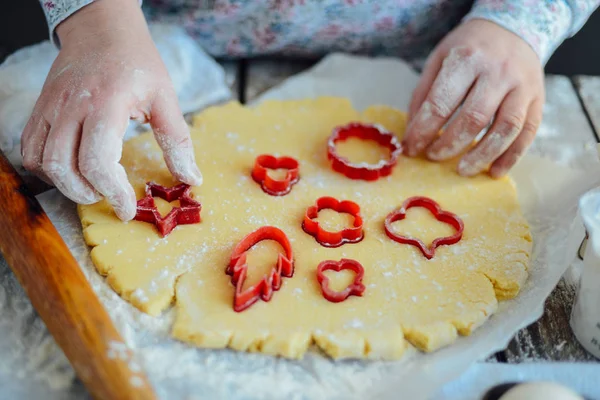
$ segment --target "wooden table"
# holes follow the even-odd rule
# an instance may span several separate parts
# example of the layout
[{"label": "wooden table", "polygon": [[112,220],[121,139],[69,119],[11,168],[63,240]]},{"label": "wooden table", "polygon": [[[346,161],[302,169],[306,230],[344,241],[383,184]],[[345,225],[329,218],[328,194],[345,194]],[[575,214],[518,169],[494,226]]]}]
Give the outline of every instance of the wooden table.
[{"label": "wooden table", "polygon": [[[556,158],[557,145],[572,146],[571,148],[591,148],[597,143],[600,130],[600,77],[581,76],[572,78],[561,76],[548,76],[545,83],[547,96],[543,125],[530,151],[531,153]],[[510,343],[507,349],[488,358],[487,362],[519,363],[537,361],[572,361],[597,362],[597,360],[587,353],[576,340],[569,325],[569,318],[577,284],[566,276],[559,283],[546,302],[544,313],[540,320],[520,331]],[[287,78],[312,66],[316,61],[266,60],[246,60],[237,62],[227,61],[221,63],[226,69],[227,81],[235,97],[242,103],[251,101],[265,91],[281,82]],[[578,157],[570,161],[573,166],[584,167],[595,161],[592,150],[589,157]],[[28,178],[28,184],[34,192],[39,193],[48,190],[48,186],[33,178]]]}]

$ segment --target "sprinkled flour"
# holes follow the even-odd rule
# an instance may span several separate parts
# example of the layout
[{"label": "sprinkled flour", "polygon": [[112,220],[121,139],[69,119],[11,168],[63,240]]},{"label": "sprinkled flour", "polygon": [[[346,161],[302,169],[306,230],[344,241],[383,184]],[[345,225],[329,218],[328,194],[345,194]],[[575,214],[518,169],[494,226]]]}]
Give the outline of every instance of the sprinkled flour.
[{"label": "sprinkled flour", "polygon": [[[374,395],[373,388],[399,390],[401,382],[403,392],[419,394],[435,389],[437,385],[456,376],[470,363],[496,350],[498,341],[504,343],[527,318],[535,318],[531,310],[538,307],[562,274],[564,267],[560,261],[565,249],[556,243],[564,243],[569,231],[570,219],[576,210],[572,207],[565,207],[561,215],[545,213],[541,210],[528,215],[535,243],[545,243],[537,249],[537,255],[530,268],[531,279],[517,300],[501,303],[499,312],[481,328],[476,336],[459,339],[451,348],[425,356],[412,350],[398,363],[347,361],[335,363],[311,351],[301,362],[225,350],[215,351],[196,349],[170,339],[168,333],[175,314],[172,309],[157,319],[139,312],[118,296],[95,271],[82,237],[80,224],[73,204],[55,193],[47,193],[42,198],[42,203],[75,256],[126,342],[136,353],[137,359],[131,361],[131,369],[143,368],[161,397],[171,399],[196,398],[275,399],[286,397],[293,399],[348,399]],[[9,345],[29,349],[32,360],[23,361],[22,354],[20,367],[13,363],[7,368],[4,360],[0,361],[0,378],[7,369],[14,375],[35,371],[36,379],[46,385],[50,382],[57,388],[66,388],[74,376],[67,362],[46,332],[38,319],[31,331],[37,332],[34,340],[23,335],[21,323],[16,325]],[[11,290],[10,303],[13,314],[6,318],[7,295],[0,291],[0,324],[16,320],[15,315],[33,314],[27,301],[11,274],[4,269],[1,288]],[[418,366],[425,362],[429,365],[438,365],[450,374],[429,374]],[[397,270],[406,273],[418,273],[417,268],[404,265]],[[349,319],[346,324],[350,328],[360,329],[361,321]],[[444,283],[432,281],[432,286],[440,290]],[[575,199],[578,194],[575,190],[569,192]],[[118,356],[119,350],[114,348],[114,355]],[[509,306],[511,313],[503,313]],[[491,332],[496,339],[489,339]],[[5,337],[0,337],[1,346]],[[203,283],[198,282],[199,291]],[[417,297],[411,301],[422,301]]]},{"label": "sprinkled flour", "polygon": [[0,396],[4,399],[23,399],[34,398],[57,399],[70,399],[83,393],[82,387],[71,388],[75,375],[66,358],[47,331],[43,323],[36,313],[17,280],[8,267],[4,259],[0,255],[0,355],[0,384],[1,392]]},{"label": "sprinkled flour", "polygon": [[[472,337],[459,339],[451,348],[425,356],[412,351],[399,363],[374,363],[350,361],[333,363],[314,353],[309,354],[301,363],[252,354],[240,354],[230,351],[210,351],[195,349],[169,339],[167,334],[174,315],[171,310],[160,318],[152,318],[137,311],[114,293],[95,272],[82,239],[80,224],[72,204],[53,194],[45,194],[42,203],[70,247],[124,338],[138,356],[131,370],[138,364],[145,370],[162,398],[176,399],[213,398],[251,399],[256,398],[327,399],[374,398],[384,390],[391,390],[397,398],[398,389],[408,398],[422,398],[446,381],[454,378],[471,363],[501,348],[520,326],[537,318],[539,308],[564,271],[564,244],[568,237],[576,197],[586,188],[592,185],[591,179],[553,196],[551,205],[546,200],[547,187],[576,181],[577,175],[553,177],[548,183],[535,180],[548,174],[548,170],[533,163],[522,177],[528,195],[539,199],[540,210],[526,210],[536,245],[536,256],[530,268],[531,279],[517,300],[503,303],[495,316]],[[0,346],[2,350],[14,348],[23,349],[7,360],[0,358],[0,385],[4,390],[6,381],[12,383],[29,372],[33,373],[35,383],[64,389],[55,399],[76,398],[66,388],[73,377],[72,370],[33,312],[20,312],[19,302],[29,303],[11,273],[0,262]],[[390,77],[403,69],[402,63],[390,59],[368,60],[354,57],[334,55],[325,59],[312,74],[322,74],[333,83],[339,74],[339,95],[353,95],[344,90],[354,88],[346,82],[362,73],[375,79],[362,80],[359,104],[388,103],[372,96],[388,92]],[[311,78],[306,74],[287,85],[289,93],[303,93],[302,88],[313,87],[305,81]],[[391,99],[404,96],[393,86]],[[549,155],[564,154],[553,146]],[[43,398],[52,399],[52,391],[45,390]],[[336,64],[343,67],[336,70],[344,73],[333,73]],[[559,205],[562,213],[551,213]],[[405,266],[402,273],[410,273],[411,269]],[[8,351],[0,351],[1,355],[12,354]]]}]

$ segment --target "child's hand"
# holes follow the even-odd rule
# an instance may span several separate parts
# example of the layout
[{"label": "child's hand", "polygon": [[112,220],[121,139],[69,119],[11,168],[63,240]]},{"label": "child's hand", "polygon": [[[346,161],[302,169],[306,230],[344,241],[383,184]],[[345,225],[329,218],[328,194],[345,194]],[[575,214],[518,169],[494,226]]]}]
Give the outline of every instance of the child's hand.
[{"label": "child's hand", "polygon": [[151,123],[158,143],[162,149],[167,166],[176,179],[192,185],[202,184],[202,177],[196,165],[188,128],[182,116],[170,78],[151,39],[137,0],[103,0],[87,6],[59,25],[57,32],[61,41],[62,48],[50,71],[40,96],[22,136],[23,166],[42,178],[51,182],[70,199],[81,204],[91,204],[106,196],[121,220],[131,220],[136,214],[136,196],[123,167],[119,163],[122,151],[122,140],[130,118]]},{"label": "child's hand", "polygon": [[[464,155],[458,164],[458,172],[462,175],[469,176],[477,174],[489,168],[490,176],[497,177],[504,175],[520,158],[531,143],[541,122],[544,99],[543,70],[539,59],[531,47],[519,37],[491,22],[480,20],[472,20],[461,25],[448,35],[431,54],[424,69],[421,80],[413,95],[410,107],[410,121],[404,141],[406,155],[415,156],[425,151],[428,158],[437,161],[453,158],[469,148],[478,133],[494,119],[492,126],[478,144]],[[465,103],[442,135],[438,137],[438,132],[450,118],[461,103]]]}]

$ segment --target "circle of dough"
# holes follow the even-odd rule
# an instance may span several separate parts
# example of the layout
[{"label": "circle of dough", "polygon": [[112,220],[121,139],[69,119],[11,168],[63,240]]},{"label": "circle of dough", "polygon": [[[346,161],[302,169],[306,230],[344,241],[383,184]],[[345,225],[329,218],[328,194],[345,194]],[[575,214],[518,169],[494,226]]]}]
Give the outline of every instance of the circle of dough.
[{"label": "circle of dough", "polygon": [[[391,176],[372,182],[353,181],[331,170],[325,148],[333,127],[355,121],[380,124],[401,138],[406,126],[406,114],[384,106],[374,106],[360,113],[347,100],[339,98],[321,98],[313,100],[269,101],[251,109],[234,102],[209,109],[195,116],[191,132],[197,161],[205,179],[202,187],[193,187],[193,197],[202,203],[202,223],[178,227],[167,237],[161,238],[152,225],[136,221],[121,223],[105,201],[78,209],[94,264],[113,289],[140,310],[156,316],[175,303],[176,317],[172,331],[174,338],[205,348],[226,348],[299,358],[314,344],[332,358],[400,359],[409,343],[426,352],[452,343],[460,335],[468,335],[495,312],[499,300],[515,298],[526,279],[532,244],[529,228],[520,210],[516,190],[510,178],[494,180],[485,175],[464,179],[455,172],[456,160],[444,163],[401,157]],[[268,302],[260,301],[240,314],[232,310],[233,288],[225,271],[232,248],[245,235],[263,225],[276,225],[290,237],[295,255],[295,273]],[[465,221],[464,238],[457,244],[439,247],[434,258],[428,261],[415,246],[400,245],[387,237],[383,228],[384,217],[411,196],[428,196]],[[300,228],[306,208],[322,195],[358,202],[364,219],[365,239],[358,244],[349,244],[336,248],[323,248]],[[168,186],[176,184],[165,166],[161,153],[150,132],[124,143],[122,162],[139,199],[147,180]],[[326,301],[321,294],[315,271],[321,260],[352,258],[364,265],[365,294],[337,304]],[[289,196],[267,196],[249,175],[256,156],[263,153],[295,157],[300,163],[300,179]],[[425,212],[416,211],[420,238],[432,240],[438,222]],[[169,207],[157,198],[162,213]]]}]

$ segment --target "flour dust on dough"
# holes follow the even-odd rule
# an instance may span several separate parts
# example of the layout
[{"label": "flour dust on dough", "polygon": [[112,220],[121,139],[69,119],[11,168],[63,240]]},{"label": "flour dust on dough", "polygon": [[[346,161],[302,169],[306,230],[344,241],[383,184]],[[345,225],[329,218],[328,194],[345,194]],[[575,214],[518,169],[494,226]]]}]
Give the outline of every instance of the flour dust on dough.
[{"label": "flour dust on dough", "polygon": [[[314,344],[332,358],[400,359],[408,344],[429,352],[451,343],[460,335],[468,335],[496,311],[498,300],[515,298],[526,279],[532,243],[528,225],[521,213],[514,185],[509,178],[494,180],[484,175],[463,179],[455,172],[456,160],[444,163],[401,157],[392,175],[374,182],[353,181],[331,170],[326,154],[326,141],[333,127],[355,121],[378,123],[402,138],[406,124],[406,114],[383,106],[371,107],[362,113],[355,111],[348,100],[337,98],[321,98],[314,100],[266,102],[252,109],[234,102],[207,110],[193,118],[192,136],[198,163],[204,177],[204,185],[193,188],[193,196],[202,203],[202,223],[178,227],[168,236],[162,239],[151,224],[136,221],[121,223],[105,202],[78,208],[94,264],[115,291],[145,313],[157,315],[174,303],[178,314],[172,330],[173,337],[204,348],[226,348],[299,358]],[[294,249],[295,273],[268,302],[259,301],[241,314],[232,310],[234,289],[225,270],[233,247],[247,234],[264,225],[276,225],[288,235]],[[428,196],[464,220],[464,238],[455,245],[438,247],[435,257],[428,261],[416,247],[396,243],[387,237],[382,226],[386,215],[412,196]],[[364,219],[365,239],[359,243],[324,249],[300,228],[304,212],[320,195],[357,201]],[[125,142],[122,162],[140,199],[147,180],[170,186],[176,184],[167,170],[159,149],[150,133]],[[316,267],[322,260],[357,259],[365,268],[363,297],[352,296],[342,303],[331,303],[323,298],[316,277]],[[300,161],[300,179],[288,196],[270,197],[249,176],[257,154],[290,155]],[[452,233],[452,228],[435,220],[426,210],[415,208],[395,227],[431,243],[434,238]],[[257,281],[275,261],[279,244],[264,241],[250,250],[247,286]],[[354,161],[374,161],[379,156],[377,147],[352,139],[337,149]],[[318,219],[324,224],[348,225],[348,217],[323,210]],[[330,278],[335,289],[352,280],[351,274],[333,272]],[[166,213],[172,205],[157,199],[161,213]]]}]

